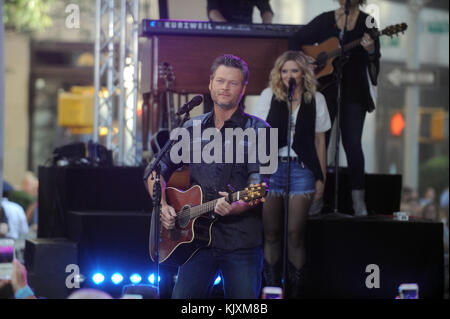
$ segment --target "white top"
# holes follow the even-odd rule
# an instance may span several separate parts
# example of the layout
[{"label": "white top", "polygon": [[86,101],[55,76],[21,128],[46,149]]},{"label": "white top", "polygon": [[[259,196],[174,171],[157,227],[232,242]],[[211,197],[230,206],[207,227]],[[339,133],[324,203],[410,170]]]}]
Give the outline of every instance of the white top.
[{"label": "white top", "polygon": [[[325,98],[320,92],[316,92],[315,96],[316,108],[316,115],[315,132],[320,133],[325,132],[331,128],[331,123]],[[273,93],[270,86],[262,91],[257,103],[255,110],[254,115],[263,119],[267,119],[270,108]],[[292,113],[291,121],[292,119],[291,132],[291,146],[292,146],[295,130],[296,120],[300,107],[295,108],[297,109]],[[279,156],[288,156],[288,150],[287,145],[279,149]],[[295,151],[291,148],[291,157],[297,156],[296,155]]]},{"label": "white top", "polygon": [[6,235],[6,237],[16,240],[22,237],[27,234],[29,230],[25,212],[23,208],[18,204],[10,201],[9,202],[7,198],[3,198],[1,204],[8,220],[9,231]]}]

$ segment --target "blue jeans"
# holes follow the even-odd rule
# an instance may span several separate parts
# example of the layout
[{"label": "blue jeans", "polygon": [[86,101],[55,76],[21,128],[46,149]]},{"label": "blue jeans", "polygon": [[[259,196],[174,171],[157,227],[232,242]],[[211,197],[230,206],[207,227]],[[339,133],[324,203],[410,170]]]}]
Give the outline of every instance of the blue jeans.
[{"label": "blue jeans", "polygon": [[231,299],[255,299],[259,297],[261,287],[262,265],[263,256],[261,247],[256,248],[242,249],[231,251],[226,251],[214,248],[201,249],[185,264],[178,269],[178,277],[172,293],[172,298],[177,299],[201,299],[208,298],[211,294],[214,282],[218,274],[222,275],[224,291],[224,297]]}]

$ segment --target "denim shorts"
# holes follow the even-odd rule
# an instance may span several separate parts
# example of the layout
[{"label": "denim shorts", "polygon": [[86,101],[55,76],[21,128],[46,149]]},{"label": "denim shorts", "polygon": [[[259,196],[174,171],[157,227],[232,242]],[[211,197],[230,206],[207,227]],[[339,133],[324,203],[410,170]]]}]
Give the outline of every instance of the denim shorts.
[{"label": "denim shorts", "polygon": [[[315,178],[311,170],[305,166],[298,163],[298,161],[291,161],[290,164],[291,173],[290,184],[290,195],[304,194],[315,193]],[[269,194],[274,195],[285,195],[285,188],[287,184],[287,163],[279,161],[277,171],[271,175],[269,182]]]}]

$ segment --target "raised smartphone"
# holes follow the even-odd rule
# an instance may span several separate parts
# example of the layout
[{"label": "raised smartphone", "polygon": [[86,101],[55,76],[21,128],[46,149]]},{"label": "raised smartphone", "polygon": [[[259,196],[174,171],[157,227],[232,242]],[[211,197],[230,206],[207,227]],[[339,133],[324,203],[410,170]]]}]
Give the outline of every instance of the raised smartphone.
[{"label": "raised smartphone", "polygon": [[419,299],[419,288],[417,284],[415,283],[403,283],[405,284],[401,284],[398,289],[399,291],[399,299]]},{"label": "raised smartphone", "polygon": [[12,278],[11,277],[13,269],[13,263],[15,255],[14,250],[15,252],[14,245],[14,240],[10,239],[0,239],[0,279],[4,280],[8,280]]},{"label": "raised smartphone", "polygon": [[273,287],[267,286],[269,287],[264,287],[262,291],[262,299],[283,299],[283,292],[282,288],[278,287]]}]

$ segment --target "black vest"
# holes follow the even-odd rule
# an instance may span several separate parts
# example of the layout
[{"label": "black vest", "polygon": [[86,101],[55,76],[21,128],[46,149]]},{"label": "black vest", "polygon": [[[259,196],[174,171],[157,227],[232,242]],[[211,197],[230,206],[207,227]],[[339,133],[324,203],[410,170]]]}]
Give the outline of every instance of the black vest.
[{"label": "black vest", "polygon": [[[316,180],[323,180],[323,176],[315,146],[315,135],[316,107],[315,98],[312,99],[310,103],[307,103],[302,94],[302,102],[297,116],[292,148],[298,156],[299,161],[302,161],[313,173]],[[278,128],[278,147],[281,148],[287,145],[287,128],[289,113],[287,103],[284,101],[277,101],[274,94],[272,97],[270,109],[266,121],[274,128]]]}]

